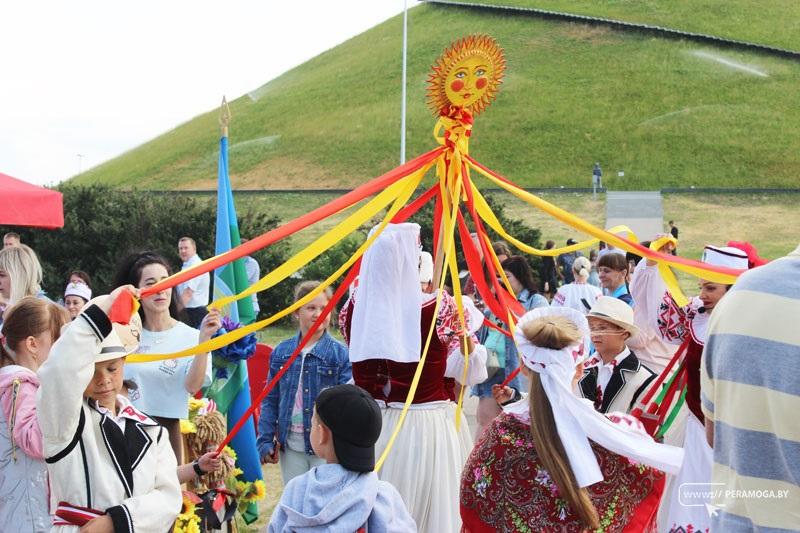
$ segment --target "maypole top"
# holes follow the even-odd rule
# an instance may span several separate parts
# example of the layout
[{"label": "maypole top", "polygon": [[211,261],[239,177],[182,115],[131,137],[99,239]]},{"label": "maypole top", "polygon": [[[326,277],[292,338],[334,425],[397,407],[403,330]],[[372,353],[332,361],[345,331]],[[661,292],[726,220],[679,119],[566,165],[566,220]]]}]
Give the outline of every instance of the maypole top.
[{"label": "maypole top", "polygon": [[436,61],[428,78],[427,101],[434,114],[438,116],[445,116],[464,111],[471,116],[479,114],[493,101],[502,82],[506,66],[504,52],[493,37],[483,34],[476,34],[459,39],[451,44]]},{"label": "maypole top", "polygon": [[224,95],[222,101],[220,108],[220,112],[219,123],[221,127],[222,137],[228,137],[228,129],[231,117],[230,109]]}]

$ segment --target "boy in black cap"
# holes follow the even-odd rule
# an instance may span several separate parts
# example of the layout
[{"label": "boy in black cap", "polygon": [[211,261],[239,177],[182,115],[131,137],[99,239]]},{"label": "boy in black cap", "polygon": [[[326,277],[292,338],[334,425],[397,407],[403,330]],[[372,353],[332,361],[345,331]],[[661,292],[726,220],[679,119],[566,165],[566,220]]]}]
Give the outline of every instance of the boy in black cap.
[{"label": "boy in black cap", "polygon": [[268,528],[269,532],[286,532],[300,530],[307,532],[340,531],[344,532],[375,531],[403,533],[418,531],[399,494],[393,486],[379,479],[373,470],[375,465],[375,444],[381,432],[382,420],[380,409],[375,401],[365,390],[353,385],[343,384],[323,390],[316,399],[310,438],[312,447],[316,455],[327,462],[292,480],[286,485],[280,502],[274,511]]}]

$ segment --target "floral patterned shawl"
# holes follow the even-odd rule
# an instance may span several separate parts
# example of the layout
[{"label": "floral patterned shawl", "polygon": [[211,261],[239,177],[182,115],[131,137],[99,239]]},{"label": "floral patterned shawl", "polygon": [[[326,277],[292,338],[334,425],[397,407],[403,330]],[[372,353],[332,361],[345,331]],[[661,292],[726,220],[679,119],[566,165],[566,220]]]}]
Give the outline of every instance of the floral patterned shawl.
[{"label": "floral patterned shawl", "polygon": [[[583,532],[585,528],[564,499],[560,498],[558,488],[539,461],[528,425],[511,414],[504,413],[497,417],[475,446],[463,470],[460,493],[460,511],[463,522],[463,532],[471,533],[486,532]],[[644,532],[655,531],[655,519],[664,484],[664,473],[646,466],[633,464],[626,458],[608,451],[592,442],[591,446],[603,474],[604,480],[588,487],[589,494],[599,513],[602,532]]]}]

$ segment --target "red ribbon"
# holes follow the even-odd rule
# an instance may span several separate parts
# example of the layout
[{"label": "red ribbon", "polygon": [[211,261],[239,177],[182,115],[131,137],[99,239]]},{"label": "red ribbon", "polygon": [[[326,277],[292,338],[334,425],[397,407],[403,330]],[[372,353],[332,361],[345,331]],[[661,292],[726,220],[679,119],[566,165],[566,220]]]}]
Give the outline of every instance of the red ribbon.
[{"label": "red ribbon", "polygon": [[501,387],[505,387],[519,374],[521,370],[521,369],[520,365],[515,370],[510,373],[503,382],[502,381]]},{"label": "red ribbon", "polygon": [[[675,353],[669,363],[649,388],[642,399],[637,402],[637,406],[632,410],[630,414],[640,419],[643,411],[653,414],[658,405],[654,403],[651,404],[651,401],[666,379],[677,362],[682,358],[688,347],[690,340],[690,336],[688,335]],[[644,411],[642,408],[644,405]]]},{"label": "red ribbon", "polygon": [[510,332],[498,326],[491,321],[486,318],[484,318],[483,323],[483,325],[495,330],[499,332],[508,337],[511,337],[512,335]]},{"label": "red ribbon", "polygon": [[[467,226],[460,212],[458,213],[459,230],[470,272],[480,271],[481,276],[476,278],[473,273],[473,280],[479,293],[491,311],[511,329],[514,325],[508,323],[507,313],[504,309],[510,309],[515,315],[520,316],[525,312],[525,308],[501,286],[497,280],[497,274],[484,236],[486,232],[474,206],[474,199],[468,174],[465,167],[463,173],[467,199],[466,204],[474,223],[479,237],[478,240],[484,253],[485,262],[495,293],[490,290],[486,283],[479,257],[467,230]],[[519,366],[501,383],[504,388],[521,372]],[[510,332],[506,335],[511,336]]]},{"label": "red ribbon", "polygon": [[120,293],[112,304],[111,308],[108,315],[110,322],[126,325],[128,324],[133,314],[135,306],[135,302],[132,292],[125,290]]},{"label": "red ribbon", "polygon": [[[509,309],[518,317],[522,316],[525,312],[525,308],[500,285],[492,256],[494,255],[486,241],[487,239],[483,237],[488,234],[483,225],[481,220],[478,216],[474,206],[474,199],[470,180],[466,165],[462,163],[462,174],[464,177],[464,188],[466,192],[466,205],[475,226],[479,237],[479,243],[483,251],[483,254],[486,259],[484,262],[488,270],[491,282],[495,290],[496,297],[500,302],[503,310]],[[502,315],[495,315],[512,328],[513,324],[508,324],[507,313],[503,312]],[[462,241],[465,239],[462,235]]]}]

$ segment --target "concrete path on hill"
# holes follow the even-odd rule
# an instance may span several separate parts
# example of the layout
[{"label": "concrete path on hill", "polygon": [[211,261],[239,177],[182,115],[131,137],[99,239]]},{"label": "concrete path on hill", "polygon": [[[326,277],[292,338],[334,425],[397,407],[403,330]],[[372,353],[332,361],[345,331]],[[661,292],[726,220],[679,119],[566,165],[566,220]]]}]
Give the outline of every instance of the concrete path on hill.
[{"label": "concrete path on hill", "polygon": [[661,193],[657,191],[641,191],[619,192],[609,191],[606,195],[606,229],[621,224],[627,225],[636,235],[641,240],[652,240],[656,234],[664,232],[663,210]]}]

